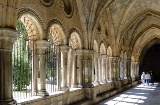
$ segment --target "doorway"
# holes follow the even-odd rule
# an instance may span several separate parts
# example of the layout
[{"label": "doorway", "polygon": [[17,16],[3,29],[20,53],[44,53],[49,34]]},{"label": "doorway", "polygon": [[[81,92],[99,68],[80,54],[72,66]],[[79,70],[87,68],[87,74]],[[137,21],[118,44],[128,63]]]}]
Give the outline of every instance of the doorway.
[{"label": "doorway", "polygon": [[160,44],[155,44],[149,48],[144,54],[144,51],[142,51],[143,54],[140,55],[144,57],[141,57],[140,63],[139,74],[141,75],[142,72],[151,71],[153,71],[155,77],[155,81],[160,81]]}]

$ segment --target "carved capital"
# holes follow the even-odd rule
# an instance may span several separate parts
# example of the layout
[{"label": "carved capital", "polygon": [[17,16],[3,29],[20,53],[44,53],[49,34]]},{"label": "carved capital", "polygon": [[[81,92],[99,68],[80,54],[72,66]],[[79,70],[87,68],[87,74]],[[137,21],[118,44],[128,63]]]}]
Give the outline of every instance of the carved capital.
[{"label": "carved capital", "polygon": [[45,40],[40,40],[36,41],[36,46],[37,44],[36,48],[38,49],[40,55],[41,54],[45,54],[45,50],[48,48],[49,44],[49,42]]},{"label": "carved capital", "polygon": [[68,52],[70,49],[70,47],[65,45],[61,46],[60,47],[61,52]]},{"label": "carved capital", "polygon": [[0,28],[0,48],[2,49],[6,49],[11,50],[16,39],[18,35],[16,30],[5,28],[1,29],[3,28]]}]

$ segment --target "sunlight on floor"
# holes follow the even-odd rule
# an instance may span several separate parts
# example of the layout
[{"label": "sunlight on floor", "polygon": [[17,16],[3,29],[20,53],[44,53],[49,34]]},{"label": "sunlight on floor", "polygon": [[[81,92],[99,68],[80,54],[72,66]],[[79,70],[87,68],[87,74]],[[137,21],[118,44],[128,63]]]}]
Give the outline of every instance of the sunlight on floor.
[{"label": "sunlight on floor", "polygon": [[157,93],[153,91],[156,90],[158,83],[155,83],[154,86],[144,86],[141,84],[134,88],[128,90],[119,95],[112,97],[110,99],[103,101],[103,103],[97,105],[137,105],[141,104],[145,105],[148,101],[148,98],[152,98],[153,97],[149,95],[153,94],[152,95]]}]

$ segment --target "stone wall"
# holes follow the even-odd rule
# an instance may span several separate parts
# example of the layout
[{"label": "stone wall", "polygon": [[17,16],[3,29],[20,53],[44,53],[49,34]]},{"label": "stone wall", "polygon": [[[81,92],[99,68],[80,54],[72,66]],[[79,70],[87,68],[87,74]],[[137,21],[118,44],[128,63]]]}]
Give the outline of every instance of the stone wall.
[{"label": "stone wall", "polygon": [[83,105],[91,105],[103,100],[110,97],[115,95],[130,88],[130,87],[134,86],[138,84],[138,82],[134,82],[131,84],[127,84],[122,87],[118,87],[120,88],[116,89],[115,84],[120,85],[118,84],[122,82],[110,82],[112,83],[103,84],[96,86],[92,88],[85,88],[74,90],[69,91],[67,92],[63,92],[58,94],[52,95],[46,97],[42,97],[37,99],[34,99],[32,100],[19,103],[17,104],[20,105]]}]

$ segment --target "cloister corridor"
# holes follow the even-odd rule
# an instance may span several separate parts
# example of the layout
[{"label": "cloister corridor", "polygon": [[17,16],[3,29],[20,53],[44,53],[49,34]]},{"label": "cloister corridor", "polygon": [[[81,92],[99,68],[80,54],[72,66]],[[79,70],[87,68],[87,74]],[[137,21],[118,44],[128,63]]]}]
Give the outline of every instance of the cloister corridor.
[{"label": "cloister corridor", "polygon": [[159,84],[158,82],[153,85],[155,86],[144,86],[141,84],[140,84],[125,91],[110,98],[102,101],[101,102],[96,104],[97,105],[160,105],[160,82]]},{"label": "cloister corridor", "polygon": [[98,102],[98,105],[142,105],[160,105],[160,99],[159,95],[160,87],[160,82],[155,83],[155,86],[145,87],[139,84],[142,72],[149,72],[153,76],[150,80],[160,81],[160,0],[0,0],[0,105],[96,105]]}]

